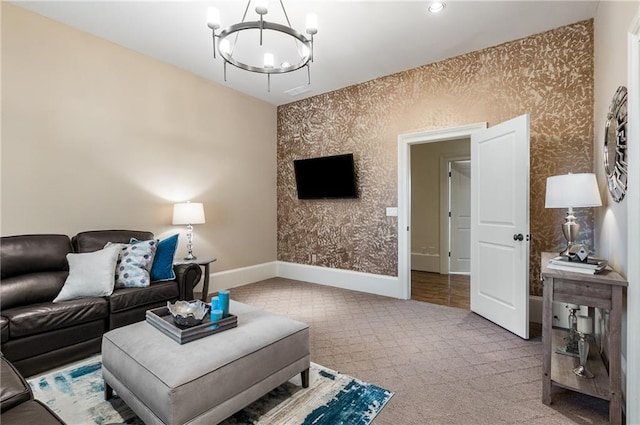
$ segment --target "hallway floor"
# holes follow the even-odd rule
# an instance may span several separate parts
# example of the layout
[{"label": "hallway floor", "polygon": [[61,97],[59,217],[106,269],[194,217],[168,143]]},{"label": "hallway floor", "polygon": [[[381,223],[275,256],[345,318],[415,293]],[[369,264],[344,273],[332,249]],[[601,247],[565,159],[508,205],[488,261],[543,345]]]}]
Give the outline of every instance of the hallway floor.
[{"label": "hallway floor", "polygon": [[447,275],[435,273],[411,270],[411,299],[430,303],[466,309],[470,310],[470,277],[466,275],[451,274]]}]

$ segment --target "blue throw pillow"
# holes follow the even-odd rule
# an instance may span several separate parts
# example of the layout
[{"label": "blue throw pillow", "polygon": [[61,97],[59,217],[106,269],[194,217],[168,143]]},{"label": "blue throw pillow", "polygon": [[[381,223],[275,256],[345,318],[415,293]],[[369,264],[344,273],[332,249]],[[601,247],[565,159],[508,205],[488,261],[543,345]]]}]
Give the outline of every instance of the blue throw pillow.
[{"label": "blue throw pillow", "polygon": [[[174,280],[176,278],[173,267],[174,258],[178,243],[178,233],[158,242],[153,264],[151,268],[150,275],[151,282],[166,281]],[[132,237],[132,243],[134,240]]]}]

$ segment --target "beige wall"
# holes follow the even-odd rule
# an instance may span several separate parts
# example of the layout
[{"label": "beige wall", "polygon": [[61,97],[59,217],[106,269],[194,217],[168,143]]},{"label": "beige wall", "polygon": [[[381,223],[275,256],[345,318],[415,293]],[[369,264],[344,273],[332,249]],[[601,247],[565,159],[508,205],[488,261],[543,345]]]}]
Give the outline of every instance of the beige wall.
[{"label": "beige wall", "polygon": [[627,200],[623,199],[620,203],[616,203],[608,192],[603,162],[603,147],[605,123],[610,104],[614,94],[620,85],[627,86],[627,34],[632,21],[638,10],[638,1],[628,2],[600,2],[594,22],[594,53],[595,59],[594,84],[594,120],[595,126],[594,153],[595,168],[601,193],[603,207],[598,209],[596,217],[596,238],[598,252],[609,261],[614,268],[625,276],[628,268],[627,249]]},{"label": "beige wall", "polygon": [[219,271],[276,260],[276,108],[270,105],[116,45],[2,1],[2,235],[33,233],[62,233],[71,235],[83,230],[113,228],[147,229],[161,236],[181,231],[180,256],[185,252],[184,226],[171,226],[172,202],[189,200],[204,202],[208,223],[195,226],[194,252],[201,256],[215,255],[219,259],[212,271]]},{"label": "beige wall", "polygon": [[[628,219],[638,220],[638,211],[628,213],[628,199],[624,198],[621,202],[616,203],[608,192],[603,162],[603,147],[605,123],[610,104],[614,94],[620,85],[627,87],[627,36],[632,20],[640,11],[640,1],[628,2],[600,2],[594,22],[594,49],[595,63],[594,86],[594,121],[595,127],[594,150],[594,162],[602,199],[603,206],[597,209],[595,231],[598,253],[609,261],[613,268],[626,277],[630,261],[639,261],[628,257]],[[622,324],[622,346],[623,359],[627,358],[627,313],[625,308]],[[607,325],[603,322],[599,333],[603,333]],[[623,380],[623,389],[627,385],[624,373]],[[629,182],[629,184],[636,184],[640,182]],[[623,360],[623,368],[627,361]]]},{"label": "beige wall", "polygon": [[[544,209],[545,177],[568,172],[588,172],[593,170],[593,21],[585,21],[522,39],[278,107],[278,260],[309,264],[310,253],[317,253],[318,265],[392,276],[397,275],[397,219],[385,216],[385,208],[397,205],[397,139],[399,134],[487,121],[491,126],[526,113],[531,114],[531,192],[530,213],[533,238],[531,245],[530,287],[533,294],[540,295],[539,264],[541,251],[560,249],[564,240],[560,228],[565,211]],[[323,155],[353,151],[358,165],[361,196],[358,200],[340,201],[298,201],[296,195],[292,161],[297,158]],[[590,208],[578,219],[582,226],[581,240],[591,245],[594,213]]]},{"label": "beige wall", "polygon": [[[412,263],[412,269],[426,271],[447,273],[447,270],[440,270],[441,232],[441,193],[447,189],[447,182],[442,173],[441,162],[453,157],[464,158],[470,158],[470,140],[468,139],[452,140],[444,142],[418,144],[411,146],[411,241]],[[422,254],[427,254],[427,258],[422,258]]]}]

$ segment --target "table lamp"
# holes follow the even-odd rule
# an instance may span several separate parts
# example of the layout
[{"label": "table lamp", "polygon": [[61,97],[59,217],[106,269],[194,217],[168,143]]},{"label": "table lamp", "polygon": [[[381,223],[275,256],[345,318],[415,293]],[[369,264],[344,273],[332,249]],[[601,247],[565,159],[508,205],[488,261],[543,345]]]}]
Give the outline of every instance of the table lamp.
[{"label": "table lamp", "polygon": [[575,207],[593,207],[602,205],[595,174],[591,173],[584,173],[560,175],[548,177],[546,183],[546,193],[545,208],[568,208],[567,214],[564,222],[562,226],[562,230],[568,246],[559,255],[571,258],[575,256],[575,252],[572,248],[577,245],[576,241],[580,226],[575,220],[573,209]]},{"label": "table lamp", "polygon": [[173,219],[172,223],[175,225],[187,225],[187,246],[188,253],[184,260],[194,260],[198,257],[194,256],[192,251],[193,231],[193,224],[201,224],[205,223],[205,216],[203,204],[201,203],[184,202],[186,203],[180,203],[174,204],[173,213]]}]

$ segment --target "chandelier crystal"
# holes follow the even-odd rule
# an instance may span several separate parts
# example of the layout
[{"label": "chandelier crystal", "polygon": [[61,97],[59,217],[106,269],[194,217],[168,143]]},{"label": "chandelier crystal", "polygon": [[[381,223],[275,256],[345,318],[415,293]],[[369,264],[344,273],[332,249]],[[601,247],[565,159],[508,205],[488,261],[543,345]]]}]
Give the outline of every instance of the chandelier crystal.
[{"label": "chandelier crystal", "polygon": [[[282,74],[295,71],[303,67],[307,67],[308,83],[310,85],[310,62],[313,62],[313,39],[318,30],[318,24],[317,15],[308,13],[306,21],[306,35],[292,28],[282,0],[279,3],[286,21],[286,25],[270,22],[264,19],[269,12],[268,0],[248,0],[241,22],[229,26],[221,30],[220,10],[214,7],[209,7],[207,13],[207,26],[212,30],[213,46],[213,58],[217,57],[216,51],[223,58],[224,80],[227,81],[227,63],[243,70],[267,75],[268,91],[270,91],[271,74]],[[239,49],[249,50],[253,53],[257,50],[266,50],[263,44],[269,36],[270,43],[278,36],[283,36],[293,41],[295,48],[293,55],[280,52],[265,51],[262,55],[262,63],[250,62],[251,53],[240,54]],[[259,49],[238,44],[239,37],[252,37],[251,31],[259,31],[259,37],[255,37],[255,41]],[[259,20],[251,21],[246,21],[252,3]]]}]

